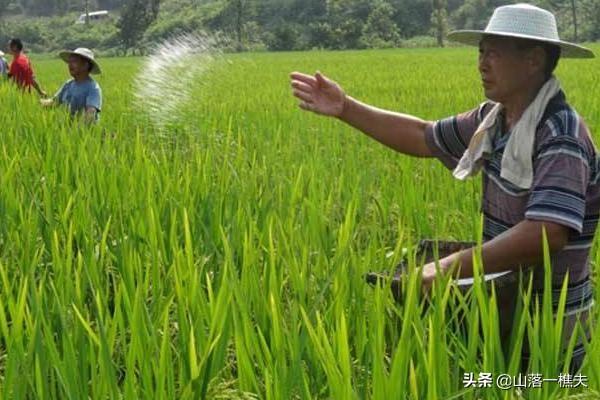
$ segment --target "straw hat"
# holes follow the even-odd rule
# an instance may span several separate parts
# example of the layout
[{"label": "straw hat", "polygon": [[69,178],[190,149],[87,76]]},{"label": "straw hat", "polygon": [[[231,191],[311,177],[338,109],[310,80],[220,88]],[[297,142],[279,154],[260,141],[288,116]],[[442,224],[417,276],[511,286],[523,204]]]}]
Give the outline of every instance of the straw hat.
[{"label": "straw hat", "polygon": [[94,54],[90,49],[84,48],[78,48],[72,51],[64,51],[59,54],[60,58],[67,62],[71,55],[77,55],[82,57],[88,60],[92,65],[92,70],[89,72],[92,74],[101,74],[101,69],[99,65],[95,60]]},{"label": "straw hat", "polygon": [[515,4],[496,8],[485,30],[461,30],[452,32],[448,35],[448,39],[465,44],[477,46],[485,35],[490,35],[528,39],[553,44],[561,48],[561,56],[567,58],[594,58],[594,53],[589,49],[569,42],[563,41],[559,38],[555,16],[549,11],[527,4]]}]

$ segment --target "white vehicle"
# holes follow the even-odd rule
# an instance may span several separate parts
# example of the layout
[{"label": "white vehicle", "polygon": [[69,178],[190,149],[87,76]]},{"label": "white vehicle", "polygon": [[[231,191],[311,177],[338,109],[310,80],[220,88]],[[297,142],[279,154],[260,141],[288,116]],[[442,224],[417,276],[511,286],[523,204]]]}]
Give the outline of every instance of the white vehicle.
[{"label": "white vehicle", "polygon": [[[90,22],[94,22],[103,20],[108,19],[109,15],[109,12],[105,10],[101,11],[90,12],[89,15],[89,20]],[[86,15],[85,13],[80,15],[76,22],[76,24],[85,24],[86,20]]]}]

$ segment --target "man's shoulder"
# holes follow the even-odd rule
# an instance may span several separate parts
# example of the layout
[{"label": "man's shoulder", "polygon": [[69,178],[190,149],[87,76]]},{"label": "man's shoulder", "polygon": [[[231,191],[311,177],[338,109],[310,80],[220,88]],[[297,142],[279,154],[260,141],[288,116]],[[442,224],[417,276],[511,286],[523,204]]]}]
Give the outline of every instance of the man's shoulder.
[{"label": "man's shoulder", "polygon": [[16,67],[22,67],[26,61],[21,54],[20,56],[14,56],[11,62],[11,66]]},{"label": "man's shoulder", "polygon": [[93,88],[96,90],[101,91],[101,87],[99,83],[96,80],[92,79],[93,84]]},{"label": "man's shoulder", "polygon": [[85,86],[90,90],[100,91],[101,89],[99,84],[96,80],[91,77],[86,81]]},{"label": "man's shoulder", "polygon": [[596,150],[588,127],[584,120],[575,109],[565,100],[564,96],[556,101],[551,101],[548,105],[540,122],[538,125],[536,133],[536,146],[537,154],[544,153],[544,149],[555,148],[562,148],[564,152],[569,150],[580,154],[591,163],[596,157]]},{"label": "man's shoulder", "polygon": [[67,83],[80,93],[88,93],[93,91],[97,91],[101,90],[97,82],[91,78],[89,78],[89,79],[82,82],[78,82],[74,79],[70,79]]},{"label": "man's shoulder", "polygon": [[16,59],[17,63],[24,66],[28,66],[30,65],[30,61],[28,57],[25,54],[21,53]]},{"label": "man's shoulder", "polygon": [[72,87],[75,81],[71,78],[72,79],[68,79],[63,83],[62,87],[65,89],[68,89]]},{"label": "man's shoulder", "polygon": [[590,138],[588,127],[583,119],[575,109],[567,101],[564,94],[561,90],[548,104],[540,121],[537,127],[537,131],[536,135],[538,140],[548,140],[552,138],[567,137],[571,137],[579,141],[585,141]]}]

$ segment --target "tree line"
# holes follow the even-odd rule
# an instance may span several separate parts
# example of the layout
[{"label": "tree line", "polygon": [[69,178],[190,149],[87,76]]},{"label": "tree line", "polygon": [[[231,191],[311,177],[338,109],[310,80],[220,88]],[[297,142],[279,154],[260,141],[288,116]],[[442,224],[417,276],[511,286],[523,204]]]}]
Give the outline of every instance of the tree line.
[{"label": "tree line", "polygon": [[[224,34],[232,38],[232,47],[236,50],[282,50],[378,48],[412,46],[444,46],[446,33],[452,29],[482,29],[495,7],[518,1],[482,0],[211,0],[0,0],[1,31],[4,37],[11,28],[31,42],[45,48],[64,47],[72,41],[100,49],[142,50],[151,44],[175,34],[200,30]],[[594,41],[600,39],[600,0],[535,0],[529,2],[550,10],[557,15],[561,37],[575,41]],[[111,9],[112,20],[91,26],[73,26],[73,18],[86,10]]]}]

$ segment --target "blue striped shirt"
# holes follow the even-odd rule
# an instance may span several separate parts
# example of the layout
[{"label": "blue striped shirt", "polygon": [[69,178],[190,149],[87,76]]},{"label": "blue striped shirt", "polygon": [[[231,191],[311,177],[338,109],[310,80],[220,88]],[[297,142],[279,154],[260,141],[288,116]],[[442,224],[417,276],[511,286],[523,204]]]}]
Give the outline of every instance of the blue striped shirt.
[{"label": "blue striped shirt", "polygon": [[[554,222],[570,228],[568,242],[564,248],[551,254],[553,303],[556,308],[565,274],[569,274],[566,311],[567,317],[589,311],[593,304],[592,283],[590,279],[590,252],[600,213],[600,163],[588,129],[583,120],[567,102],[562,90],[550,101],[536,130],[532,160],[534,172],[533,182],[529,190],[517,187],[500,176],[501,161],[510,133],[504,129],[504,115],[499,115],[492,141],[494,150],[483,162],[481,211],[484,219],[483,241],[490,240],[526,219]],[[476,129],[492,107],[491,102],[485,102],[473,110],[434,122],[426,131],[426,141],[433,154],[448,168],[453,170],[465,151]],[[533,267],[534,292],[539,293],[543,290],[544,267]],[[569,326],[570,321],[566,321],[565,326]]]}]

